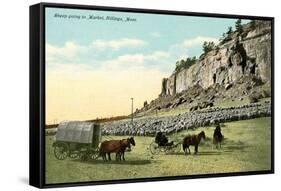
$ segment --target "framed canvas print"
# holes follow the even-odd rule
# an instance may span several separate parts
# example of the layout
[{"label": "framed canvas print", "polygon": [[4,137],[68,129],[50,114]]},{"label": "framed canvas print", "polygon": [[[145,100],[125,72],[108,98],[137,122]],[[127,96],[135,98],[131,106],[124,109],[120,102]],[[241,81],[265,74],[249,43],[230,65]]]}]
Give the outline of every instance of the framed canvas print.
[{"label": "framed canvas print", "polygon": [[60,4],[40,3],[30,7],[30,184],[39,188],[82,185],[168,180],[195,178],[263,174],[274,173],[274,90],[273,82],[274,66],[274,18],[269,17],[186,12]]}]

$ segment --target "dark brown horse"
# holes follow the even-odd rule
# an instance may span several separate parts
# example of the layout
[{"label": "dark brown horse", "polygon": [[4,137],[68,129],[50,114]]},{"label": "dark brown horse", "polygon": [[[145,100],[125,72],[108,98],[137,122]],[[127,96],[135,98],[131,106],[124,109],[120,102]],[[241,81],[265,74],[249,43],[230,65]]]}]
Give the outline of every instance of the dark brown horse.
[{"label": "dark brown horse", "polygon": [[126,149],[128,148],[128,150],[131,150],[131,143],[134,147],[135,145],[135,141],[133,137],[129,137],[131,138],[121,140],[121,147],[120,152],[116,153],[116,160],[121,160],[121,159],[125,160],[125,157],[124,157]]},{"label": "dark brown horse", "polygon": [[220,125],[217,125],[214,131],[213,138],[213,144],[216,145],[217,150],[220,146],[221,149],[221,144],[223,140],[224,136],[222,135]]},{"label": "dark brown horse", "polygon": [[204,139],[206,138],[205,133],[206,132],[202,131],[197,135],[186,135],[188,136],[184,137],[182,147],[183,145],[183,149],[185,153],[186,155],[187,153],[187,149],[189,152],[190,155],[190,151],[189,146],[192,145],[195,147],[195,153],[194,151],[195,155],[198,151],[198,146],[202,138]]},{"label": "dark brown horse", "polygon": [[135,146],[135,142],[133,137],[130,137],[130,138],[119,140],[115,140],[105,141],[101,143],[100,148],[100,156],[102,156],[103,160],[107,160],[106,157],[106,153],[108,156],[108,160],[111,160],[111,158],[110,154],[112,153],[116,153],[116,160],[120,159],[120,161],[122,156],[123,160],[125,160],[124,154],[126,149],[127,148],[131,148],[131,143],[134,147]]}]

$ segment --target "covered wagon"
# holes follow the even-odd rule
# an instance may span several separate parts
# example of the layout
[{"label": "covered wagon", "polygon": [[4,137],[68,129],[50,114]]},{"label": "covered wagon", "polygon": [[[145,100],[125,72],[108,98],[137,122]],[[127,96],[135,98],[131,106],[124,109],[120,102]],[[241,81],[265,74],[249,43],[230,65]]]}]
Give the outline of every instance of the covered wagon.
[{"label": "covered wagon", "polygon": [[68,157],[73,158],[79,158],[83,160],[94,159],[98,158],[99,152],[99,144],[101,140],[101,129],[99,124],[94,122],[74,121],[68,122],[63,122],[59,124],[57,128],[57,132],[55,136],[55,140],[53,144],[55,157],[59,160],[63,160]]}]

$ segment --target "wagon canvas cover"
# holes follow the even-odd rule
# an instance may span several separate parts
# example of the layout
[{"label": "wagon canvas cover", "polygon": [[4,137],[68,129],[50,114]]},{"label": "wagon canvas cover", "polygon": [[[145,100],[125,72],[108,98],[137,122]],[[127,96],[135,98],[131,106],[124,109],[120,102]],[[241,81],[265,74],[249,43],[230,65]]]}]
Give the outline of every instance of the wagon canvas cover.
[{"label": "wagon canvas cover", "polygon": [[92,143],[93,134],[94,128],[94,123],[77,121],[74,121],[70,122],[66,122],[60,123],[58,127],[56,136],[55,137],[56,141],[72,142],[79,143]]}]

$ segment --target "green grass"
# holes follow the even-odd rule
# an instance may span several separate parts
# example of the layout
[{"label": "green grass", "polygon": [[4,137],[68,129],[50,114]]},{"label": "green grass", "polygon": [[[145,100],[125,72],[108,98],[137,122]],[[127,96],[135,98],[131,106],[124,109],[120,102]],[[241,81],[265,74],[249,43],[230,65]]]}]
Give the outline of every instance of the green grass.
[{"label": "green grass", "polygon": [[[220,150],[212,148],[212,136],[214,127],[200,128],[193,130],[179,132],[170,136],[170,140],[181,141],[186,134],[194,134],[204,130],[206,134],[207,139],[199,145],[199,153],[196,155],[192,154],[195,148],[191,147],[192,155],[185,156],[181,150],[179,153],[168,154],[152,155],[148,148],[153,139],[152,137],[135,137],[136,145],[131,152],[126,153],[126,161],[117,162],[114,160],[110,162],[104,162],[100,159],[88,162],[83,162],[78,160],[68,159],[61,161],[57,160],[54,156],[52,146],[53,138],[49,136],[46,139],[46,183],[53,183],[74,182],[89,181],[126,179],[150,177],[177,176],[181,175],[202,174],[214,173],[233,172],[255,171],[260,170],[270,170],[271,166],[271,136],[270,132],[271,124],[271,117],[226,123],[222,128],[222,132],[226,138]],[[113,137],[105,137],[102,139],[120,139],[125,137],[111,136]],[[111,158],[114,159],[114,154]]]}]

